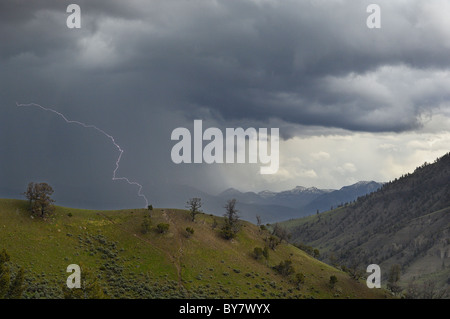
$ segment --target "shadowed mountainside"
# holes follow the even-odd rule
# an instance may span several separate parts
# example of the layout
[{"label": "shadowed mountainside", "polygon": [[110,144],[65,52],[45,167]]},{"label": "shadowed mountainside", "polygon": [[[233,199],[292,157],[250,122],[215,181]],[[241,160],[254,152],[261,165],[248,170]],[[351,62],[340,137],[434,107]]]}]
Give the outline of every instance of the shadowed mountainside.
[{"label": "shadowed mountainside", "polygon": [[371,263],[379,264],[384,272],[384,280],[388,279],[388,272],[394,264],[400,265],[402,274],[400,282],[405,291],[409,287],[421,287],[434,291],[437,296],[440,289],[448,289],[450,282],[450,152],[430,165],[426,163],[413,172],[386,184],[377,192],[360,197],[355,203],[321,214],[282,223],[292,234],[292,242],[315,246],[321,251],[323,260],[342,264],[347,267],[364,269]]}]

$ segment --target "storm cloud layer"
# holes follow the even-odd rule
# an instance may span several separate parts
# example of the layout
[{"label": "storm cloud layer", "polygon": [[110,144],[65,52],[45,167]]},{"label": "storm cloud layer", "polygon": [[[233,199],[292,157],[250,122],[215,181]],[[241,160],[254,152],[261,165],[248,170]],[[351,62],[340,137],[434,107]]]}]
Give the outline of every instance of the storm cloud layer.
[{"label": "storm cloud layer", "polygon": [[[377,1],[381,8],[381,29],[368,29],[366,7],[374,1],[282,1],[262,0],[78,1],[82,14],[82,29],[68,29],[66,8],[72,1],[31,1],[4,0],[0,2],[1,132],[1,173],[3,194],[11,196],[29,179],[48,179],[60,186],[63,202],[77,204],[80,198],[90,198],[100,206],[111,200],[129,204],[130,190],[124,185],[114,185],[108,180],[115,153],[99,136],[63,124],[45,114],[15,109],[15,103],[36,103],[57,109],[73,118],[94,124],[118,137],[124,146],[123,173],[142,182],[149,192],[163,183],[177,183],[217,191],[227,186],[250,188],[277,187],[299,184],[330,184],[334,187],[362,177],[387,178],[406,168],[387,174],[359,174],[376,156],[370,152],[361,157],[357,149],[348,149],[361,164],[337,156],[353,142],[334,148],[336,135],[362,140],[366,133],[374,143],[372,151],[385,158],[401,143],[417,140],[410,134],[441,134],[442,146],[427,154],[434,156],[447,148],[450,86],[450,1]],[[170,162],[170,131],[179,126],[191,127],[193,119],[202,119],[213,127],[278,127],[285,141],[280,161],[285,164],[278,176],[264,178],[242,174],[243,170],[203,165],[177,166]],[[321,136],[333,136],[318,149],[303,141]],[[392,158],[397,163],[412,154],[405,151]],[[304,153],[297,151],[301,144]],[[341,172],[330,170],[341,167]]]}]

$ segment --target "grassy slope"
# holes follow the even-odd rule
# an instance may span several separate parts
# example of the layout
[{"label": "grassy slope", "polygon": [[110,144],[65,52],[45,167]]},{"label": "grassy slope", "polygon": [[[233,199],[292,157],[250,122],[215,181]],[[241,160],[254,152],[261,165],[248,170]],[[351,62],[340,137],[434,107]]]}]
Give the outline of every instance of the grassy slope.
[{"label": "grassy slope", "polygon": [[[384,298],[387,294],[381,290],[371,290],[365,287],[365,283],[352,280],[344,273],[313,258],[291,245],[283,244],[277,247],[276,251],[271,251],[268,262],[255,260],[251,256],[254,246],[264,247],[264,237],[252,223],[244,222],[236,240],[224,241],[217,232],[223,219],[204,214],[198,215],[195,222],[190,222],[187,211],[154,209],[151,213],[152,227],[162,222],[170,224],[169,232],[163,235],[151,231],[145,235],[140,232],[143,216],[150,212],[142,209],[114,211],[94,211],[57,207],[54,218],[48,222],[30,217],[25,200],[0,199],[0,249],[5,248],[11,256],[12,264],[25,267],[28,279],[27,297],[61,298],[61,287],[69,274],[65,270],[69,264],[81,264],[97,276],[108,297],[151,298],[161,297],[178,298],[212,297],[239,298],[335,298]],[[292,259],[296,271],[306,275],[306,281],[299,291],[289,278],[282,277],[269,267],[287,259]],[[337,276],[338,282],[335,288],[330,288],[328,282],[331,275]],[[184,234],[187,226],[194,227],[195,233],[188,239]],[[212,230],[213,217],[218,220],[219,227]]]}]

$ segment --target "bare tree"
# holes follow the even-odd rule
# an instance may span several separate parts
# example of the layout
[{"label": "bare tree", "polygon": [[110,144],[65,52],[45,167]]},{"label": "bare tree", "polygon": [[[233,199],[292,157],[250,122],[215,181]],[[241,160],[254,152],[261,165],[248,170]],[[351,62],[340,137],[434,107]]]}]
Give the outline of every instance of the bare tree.
[{"label": "bare tree", "polygon": [[260,215],[256,215],[257,225],[259,234],[260,233],[261,235],[262,229],[262,220]]},{"label": "bare tree", "polygon": [[256,215],[257,225],[259,228],[262,224],[262,221],[260,216],[258,215]]},{"label": "bare tree", "polygon": [[200,198],[195,197],[188,200],[187,203],[186,207],[189,208],[190,212],[191,220],[194,221],[195,221],[195,216],[200,213],[201,213],[201,211],[200,209],[202,205],[201,198]]},{"label": "bare tree", "polygon": [[275,249],[281,242],[279,238],[275,236],[271,235],[265,239],[268,246],[273,250],[275,250]]},{"label": "bare tree", "polygon": [[278,237],[282,242],[283,240],[287,242],[290,239],[290,235],[286,229],[278,224],[279,223],[276,223],[273,230],[272,235],[274,235]]}]

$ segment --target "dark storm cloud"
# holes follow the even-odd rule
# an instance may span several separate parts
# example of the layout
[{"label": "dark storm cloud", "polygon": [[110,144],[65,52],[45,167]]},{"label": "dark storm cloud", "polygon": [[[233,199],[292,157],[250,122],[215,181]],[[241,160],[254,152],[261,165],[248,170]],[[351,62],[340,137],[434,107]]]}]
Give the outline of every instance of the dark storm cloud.
[{"label": "dark storm cloud", "polygon": [[[170,133],[175,127],[192,125],[193,118],[207,119],[208,125],[221,127],[246,126],[268,127],[274,124],[282,128],[281,135],[286,138],[306,133],[305,127],[326,127],[335,132],[341,130],[379,132],[412,130],[421,126],[421,115],[432,112],[449,99],[448,81],[450,33],[446,17],[440,14],[446,1],[378,1],[382,8],[382,30],[369,30],[366,26],[366,7],[371,1],[198,0],[124,1],[35,1],[5,0],[0,2],[0,100],[2,108],[0,144],[2,148],[0,155],[2,184],[20,191],[31,178],[40,179],[51,175],[56,184],[70,183],[73,192],[65,191],[66,201],[78,202],[73,193],[92,202],[108,202],[107,207],[117,207],[116,202],[127,201],[133,189],[110,181],[116,153],[108,142],[76,128],[68,129],[56,119],[32,110],[16,110],[15,102],[34,102],[57,109],[72,118],[94,124],[117,137],[126,151],[120,173],[143,182],[145,190],[157,191],[160,181],[201,185],[214,168],[193,165],[186,171],[170,162]],[[66,28],[66,6],[74,2],[82,7],[82,27],[79,31]],[[59,158],[58,152],[64,152],[64,161],[56,173],[48,158]],[[209,178],[206,188],[217,190],[223,185],[215,178]],[[27,149],[34,151],[32,166]],[[44,126],[49,132],[38,132]],[[105,194],[115,194],[114,199]]]},{"label": "dark storm cloud", "polygon": [[[265,121],[269,118],[277,118],[290,123],[308,125],[318,125],[364,131],[400,131],[413,129],[420,125],[418,117],[424,108],[434,109],[436,104],[423,105],[420,98],[409,100],[411,107],[406,117],[396,118],[403,105],[394,98],[385,100],[362,94],[350,94],[334,90],[327,77],[344,80],[350,74],[366,74],[386,65],[398,66],[403,65],[413,69],[425,69],[448,68],[450,61],[447,44],[438,38],[446,32],[437,26],[423,23],[423,5],[414,1],[401,5],[382,1],[382,30],[370,30],[365,26],[367,2],[341,1],[242,1],[97,1],[79,2],[83,15],[83,30],[70,32],[64,29],[66,3],[53,1],[33,2],[29,5],[24,1],[7,1],[3,3],[2,36],[8,44],[0,52],[6,61],[28,54],[35,63],[44,62],[51,65],[65,64],[61,71],[76,73],[84,66],[86,74],[99,68],[108,76],[115,76],[117,71],[133,73],[123,82],[117,81],[116,85],[128,93],[127,86],[160,92],[161,103],[185,110],[187,114],[195,115],[203,109],[209,109],[212,116],[225,121],[248,120]],[[373,112],[388,105],[392,112],[385,111],[384,116],[371,118]],[[402,98],[411,94],[406,90],[392,93]],[[444,100],[448,97],[446,92],[438,92]]]}]

